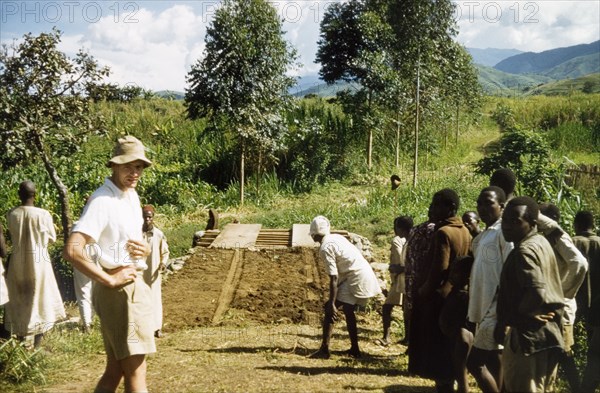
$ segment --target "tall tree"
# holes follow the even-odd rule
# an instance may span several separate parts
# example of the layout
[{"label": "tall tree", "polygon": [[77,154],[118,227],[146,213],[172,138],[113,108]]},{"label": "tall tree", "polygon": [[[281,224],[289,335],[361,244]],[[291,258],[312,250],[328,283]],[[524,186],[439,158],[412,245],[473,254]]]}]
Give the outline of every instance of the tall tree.
[{"label": "tall tree", "polygon": [[272,155],[279,145],[286,130],[283,111],[292,103],[287,90],[295,83],[293,78],[286,76],[286,72],[296,62],[296,51],[283,39],[282,22],[278,17],[276,9],[265,0],[225,0],[222,6],[216,11],[214,19],[207,29],[204,57],[193,66],[187,78],[189,86],[186,90],[185,100],[188,116],[193,119],[203,117],[209,118],[214,127],[232,138],[240,158],[240,204],[244,202],[245,163],[247,156],[253,154],[256,162]]},{"label": "tall tree", "polygon": [[80,149],[89,136],[104,133],[101,119],[92,114],[86,92],[89,87],[98,83],[108,74],[108,68],[100,68],[94,58],[81,50],[72,60],[56,48],[60,40],[61,32],[54,29],[49,33],[43,33],[38,36],[26,34],[20,44],[3,45],[0,51],[0,143],[3,147],[0,151],[0,163],[4,169],[16,165],[26,165],[36,160],[41,160],[58,193],[61,207],[61,219],[65,240],[69,233],[71,223],[68,191],[59,174],[58,165],[68,163],[72,154]]},{"label": "tall tree", "polygon": [[327,9],[320,26],[320,37],[315,61],[321,64],[320,75],[325,82],[332,84],[339,80],[359,83],[360,87],[354,95],[345,94],[341,98],[346,100],[345,106],[355,108],[356,114],[353,127],[367,134],[367,165],[370,170],[372,166],[373,132],[378,126],[379,120],[377,107],[378,97],[385,90],[392,64],[388,53],[391,47],[392,32],[385,19],[385,2],[370,0],[352,0],[345,3],[332,3]]},{"label": "tall tree", "polygon": [[482,94],[481,86],[478,82],[478,72],[472,64],[472,57],[462,45],[455,42],[449,48],[448,53],[444,58],[444,76],[446,81],[443,85],[444,95],[450,99],[455,111],[454,115],[456,124],[455,133],[455,140],[458,144],[459,136],[460,111],[463,107],[466,113],[473,113],[480,105]]},{"label": "tall tree", "polygon": [[[457,26],[453,17],[454,6],[450,0],[406,0],[402,1],[390,1],[389,8],[388,20],[394,32],[395,40],[395,52],[398,70],[406,80],[413,80],[416,86],[415,103],[415,140],[413,178],[413,185],[417,184],[418,168],[419,136],[419,114],[422,106],[420,99],[423,94],[423,89],[430,90],[426,94],[431,98],[445,99],[440,94],[447,82],[446,75],[448,68],[443,66],[451,61],[455,44],[453,40],[457,34]],[[464,64],[467,68],[459,70],[457,78],[461,78],[460,74],[472,65]]]}]

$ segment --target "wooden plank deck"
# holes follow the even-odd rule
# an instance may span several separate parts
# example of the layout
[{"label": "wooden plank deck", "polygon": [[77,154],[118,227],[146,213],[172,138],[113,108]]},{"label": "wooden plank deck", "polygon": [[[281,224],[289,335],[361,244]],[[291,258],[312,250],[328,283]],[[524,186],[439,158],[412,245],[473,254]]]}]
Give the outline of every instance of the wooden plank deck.
[{"label": "wooden plank deck", "polygon": [[253,247],[255,246],[262,224],[236,224],[232,223],[227,225],[212,243],[209,247],[212,248],[218,248],[233,249]]},{"label": "wooden plank deck", "polygon": [[316,247],[318,244],[314,242],[309,233],[310,224],[293,224],[292,233],[292,242],[291,247]]}]

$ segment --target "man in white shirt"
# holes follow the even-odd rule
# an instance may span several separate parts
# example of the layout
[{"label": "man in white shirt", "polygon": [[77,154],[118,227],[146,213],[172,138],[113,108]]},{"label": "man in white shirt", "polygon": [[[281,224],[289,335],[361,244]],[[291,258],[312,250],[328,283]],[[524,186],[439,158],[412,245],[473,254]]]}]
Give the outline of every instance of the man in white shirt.
[{"label": "man in white shirt", "polygon": [[476,324],[474,342],[467,363],[468,370],[474,376],[483,392],[499,392],[501,387],[501,357],[502,347],[496,343],[493,334],[497,321],[496,307],[498,286],[503,265],[508,255],[513,248],[513,243],[505,241],[501,231],[501,218],[506,199],[504,191],[498,187],[493,186],[482,189],[477,201],[477,208],[479,216],[487,228],[473,240],[472,247],[474,258],[470,279],[469,292],[468,321]]},{"label": "man in white shirt", "polygon": [[325,265],[325,269],[330,278],[329,293],[329,299],[325,305],[325,313],[323,321],[323,335],[321,347],[318,351],[311,355],[312,358],[330,358],[329,345],[334,323],[338,320],[337,309],[342,308],[346,319],[346,323],[352,347],[346,352],[350,357],[359,358],[361,354],[358,343],[358,334],[354,310],[356,305],[366,306],[368,299],[381,293],[381,289],[371,267],[357,248],[341,235],[330,233],[330,224],[327,218],[318,215],[312,221],[310,227],[310,234],[315,242],[321,243],[319,254]]},{"label": "man in white shirt", "polygon": [[577,308],[576,295],[584,281],[588,268],[588,263],[586,259],[576,247],[571,238],[549,214],[559,220],[560,214],[557,206],[547,204],[541,206],[538,221],[538,230],[542,232],[551,245],[555,255],[563,289],[565,306],[563,320],[564,353],[559,362],[572,391],[579,391],[579,375],[573,355],[572,348],[575,342],[574,337],[574,327]]},{"label": "man in white shirt", "polygon": [[[151,252],[142,235],[143,218],[140,201],[135,189],[144,169],[152,164],[145,156],[145,148],[139,140],[130,135],[118,140],[113,156],[106,165],[112,169],[112,174],[91,196],[80,219],[73,229],[62,255],[76,268],[95,281],[93,288],[93,303],[100,320],[107,360],[105,371],[94,391],[115,391],[124,377],[125,391],[147,392],[145,355],[156,351],[153,333],[151,293],[143,278],[143,270],[147,269],[146,258]],[[97,258],[94,262],[88,252],[88,247],[94,247]]]}]

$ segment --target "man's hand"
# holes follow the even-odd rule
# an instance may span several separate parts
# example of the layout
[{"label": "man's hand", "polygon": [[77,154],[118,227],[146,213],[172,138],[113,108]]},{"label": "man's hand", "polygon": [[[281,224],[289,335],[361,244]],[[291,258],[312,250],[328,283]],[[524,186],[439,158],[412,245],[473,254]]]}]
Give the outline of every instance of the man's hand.
[{"label": "man's hand", "polygon": [[389,267],[389,272],[392,274],[400,274],[405,272],[405,267],[399,264],[390,264]]},{"label": "man's hand", "polygon": [[333,322],[338,321],[339,318],[337,310],[334,303],[330,301],[328,301],[325,306],[325,311],[326,315],[330,315]]},{"label": "man's hand", "polygon": [[534,317],[537,321],[541,322],[545,323],[544,324],[553,320],[555,316],[555,314],[554,312],[550,312],[546,314],[534,315]]},{"label": "man's hand", "polygon": [[106,272],[112,277],[108,286],[110,288],[117,288],[131,283],[135,280],[137,272],[135,268],[131,266],[123,266]]},{"label": "man's hand", "polygon": [[141,241],[129,239],[126,244],[126,249],[131,259],[134,260],[144,259],[150,254],[151,250],[149,246],[145,241]]},{"label": "man's hand", "polygon": [[452,284],[448,281],[446,281],[442,286],[442,287],[435,291],[437,291],[445,300],[450,293],[452,289]]}]

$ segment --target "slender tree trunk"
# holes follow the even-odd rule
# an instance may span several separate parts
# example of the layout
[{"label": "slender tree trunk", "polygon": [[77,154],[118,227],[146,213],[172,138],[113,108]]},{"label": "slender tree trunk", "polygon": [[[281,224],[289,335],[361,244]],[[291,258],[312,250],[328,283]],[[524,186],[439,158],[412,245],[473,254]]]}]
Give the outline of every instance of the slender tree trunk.
[{"label": "slender tree trunk", "polygon": [[373,133],[372,128],[369,129],[368,142],[368,169],[371,170],[372,168],[372,151],[373,137]]},{"label": "slender tree trunk", "polygon": [[444,146],[445,150],[447,148],[448,134],[448,127],[451,125],[445,125],[447,124],[443,123],[444,129],[443,134],[444,132]]},{"label": "slender tree trunk", "polygon": [[413,178],[413,187],[416,187],[417,183],[418,171],[418,157],[419,135],[419,109],[420,103],[419,105],[420,95],[420,55],[419,57],[417,67],[416,93],[416,105],[415,128],[415,144],[414,155]]},{"label": "slender tree trunk", "polygon": [[240,161],[240,206],[243,206],[244,202],[244,194],[245,172],[245,142],[242,138],[241,148]]},{"label": "slender tree trunk", "polygon": [[262,171],[261,173],[262,165],[262,151],[259,151],[259,155],[258,160],[256,178],[256,189],[257,195],[259,195],[260,189],[261,177]]},{"label": "slender tree trunk", "polygon": [[459,105],[457,101],[456,108],[456,143],[458,143],[459,139]]},{"label": "slender tree trunk", "polygon": [[397,124],[396,137],[395,158],[395,164],[396,168],[399,168],[399,159],[400,139],[400,111],[398,111],[397,116]]},{"label": "slender tree trunk", "polygon": [[[367,157],[367,161],[368,169],[371,170],[372,166],[372,156],[373,136],[373,132],[372,125],[369,126],[368,136]],[[371,104],[372,98],[371,91],[369,91],[368,96],[368,114],[372,119],[371,114]]]},{"label": "slender tree trunk", "polygon": [[43,143],[39,134],[35,131],[34,143],[44,164],[44,166],[51,180],[58,192],[61,209],[61,222],[63,229],[63,238],[66,244],[70,231],[71,223],[68,189],[62,181],[57,171],[44,148]]}]

